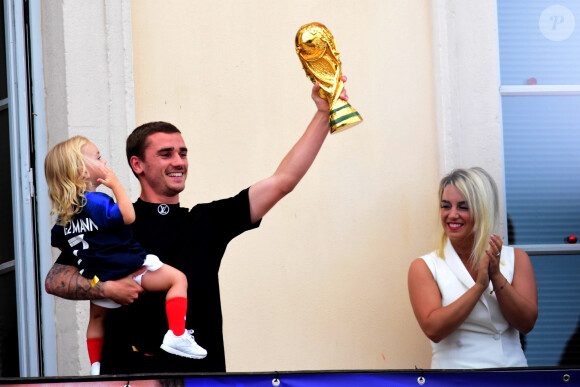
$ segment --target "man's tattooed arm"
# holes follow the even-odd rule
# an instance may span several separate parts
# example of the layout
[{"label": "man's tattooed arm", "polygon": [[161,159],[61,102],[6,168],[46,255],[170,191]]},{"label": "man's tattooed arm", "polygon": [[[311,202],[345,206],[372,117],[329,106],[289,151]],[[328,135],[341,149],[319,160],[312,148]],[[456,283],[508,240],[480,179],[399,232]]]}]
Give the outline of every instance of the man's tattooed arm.
[{"label": "man's tattooed arm", "polygon": [[47,275],[45,282],[45,288],[48,293],[63,298],[73,300],[87,300],[109,298],[122,305],[127,305],[133,302],[145,290],[132,278],[145,272],[145,266],[128,276],[117,280],[105,281],[98,281],[93,288],[91,284],[90,280],[82,276],[79,272],[77,267],[55,263]]},{"label": "man's tattooed arm", "polygon": [[73,300],[83,300],[100,299],[105,298],[104,288],[106,283],[98,282],[93,288],[89,280],[81,275],[77,267],[55,263],[47,275],[45,282],[45,288],[48,293],[63,298]]}]

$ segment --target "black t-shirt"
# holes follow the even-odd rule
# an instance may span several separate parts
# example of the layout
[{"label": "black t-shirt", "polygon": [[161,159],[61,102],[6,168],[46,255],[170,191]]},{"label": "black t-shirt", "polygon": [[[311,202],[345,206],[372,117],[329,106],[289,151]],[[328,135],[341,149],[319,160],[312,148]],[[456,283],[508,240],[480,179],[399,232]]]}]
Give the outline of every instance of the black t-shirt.
[{"label": "black t-shirt", "polygon": [[165,308],[165,293],[144,293],[131,305],[109,311],[107,317],[101,370],[102,374],[182,372],[225,372],[225,359],[222,329],[222,319],[218,272],[227,246],[232,239],[245,231],[258,227],[260,223],[251,224],[248,192],[247,188],[234,197],[195,206],[190,210],[174,205],[148,203],[138,200],[134,205],[137,220],[132,224],[134,236],[147,252],[158,256],[164,262],[184,272],[188,279],[188,305],[186,329],[194,329],[196,342],[208,351],[207,358],[200,360],[189,359],[169,354],[159,348],[168,329]]}]

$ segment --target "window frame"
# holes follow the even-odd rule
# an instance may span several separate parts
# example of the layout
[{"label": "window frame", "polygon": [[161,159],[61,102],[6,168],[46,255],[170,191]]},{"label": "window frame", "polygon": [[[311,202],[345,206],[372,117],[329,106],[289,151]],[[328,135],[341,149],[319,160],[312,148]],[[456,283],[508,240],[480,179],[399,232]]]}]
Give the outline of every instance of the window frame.
[{"label": "window frame", "polygon": [[[545,85],[503,85],[500,80],[499,94],[501,99],[506,96],[576,96],[580,95],[580,85],[575,84]],[[524,250],[530,255],[567,255],[580,254],[580,245],[568,244],[563,243],[561,244],[516,244],[511,246]],[[498,48],[498,60],[499,58],[499,46]],[[507,215],[507,203],[506,205],[506,217]]]},{"label": "window frame", "polygon": [[43,290],[42,281],[51,265],[50,252],[44,235],[36,230],[50,227],[47,216],[37,216],[48,211],[47,191],[42,168],[43,161],[33,156],[46,154],[47,137],[44,108],[44,89],[41,28],[41,4],[39,0],[5,0],[4,5],[8,90],[7,107],[9,112],[10,152],[12,170],[11,174],[13,198],[14,250],[14,267],[16,286],[17,316],[20,377],[49,376],[57,374],[56,355],[56,336],[54,326],[54,299]]}]

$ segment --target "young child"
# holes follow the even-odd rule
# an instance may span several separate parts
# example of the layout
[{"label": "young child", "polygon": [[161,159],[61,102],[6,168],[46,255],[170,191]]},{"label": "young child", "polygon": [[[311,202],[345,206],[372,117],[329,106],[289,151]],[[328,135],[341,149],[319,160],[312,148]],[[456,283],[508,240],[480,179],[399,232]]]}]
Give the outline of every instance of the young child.
[{"label": "young child", "polygon": [[[198,345],[189,331],[185,331],[185,319],[187,308],[187,279],[182,272],[160,261],[158,257],[147,253],[133,238],[129,225],[135,220],[135,213],[129,197],[114,173],[106,164],[97,147],[85,137],[77,136],[56,145],[47,155],[45,162],[45,171],[53,212],[59,216],[52,230],[51,244],[78,257],[77,265],[81,275],[90,279],[93,286],[98,282],[122,278],[145,266],[147,271],[134,278],[146,291],[166,291],[166,310],[169,328],[160,347],[169,353],[190,358],[201,359],[206,357],[207,351]],[[111,300],[92,300],[90,307],[90,317],[87,333],[87,341],[92,375],[100,375],[100,360],[104,335],[104,319],[108,309],[121,306]],[[108,195],[94,191],[102,183],[113,191],[117,203]]]}]

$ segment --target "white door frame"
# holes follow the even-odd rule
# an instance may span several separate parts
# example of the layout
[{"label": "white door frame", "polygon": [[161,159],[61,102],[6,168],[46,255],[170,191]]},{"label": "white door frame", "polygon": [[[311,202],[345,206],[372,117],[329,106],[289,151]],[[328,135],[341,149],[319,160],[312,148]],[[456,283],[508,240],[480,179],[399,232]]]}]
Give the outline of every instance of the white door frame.
[{"label": "white door frame", "polygon": [[[20,377],[56,375],[56,354],[53,298],[44,292],[43,279],[51,263],[49,250],[45,252],[43,246],[51,245],[39,240],[37,229],[49,227],[47,217],[36,214],[47,211],[47,198],[41,159],[31,160],[31,154],[46,155],[46,128],[44,114],[44,86],[42,66],[42,46],[40,18],[40,1],[4,0],[7,62],[8,97],[12,187],[13,195],[13,213],[14,247]],[[25,40],[28,32],[29,41]]]}]

